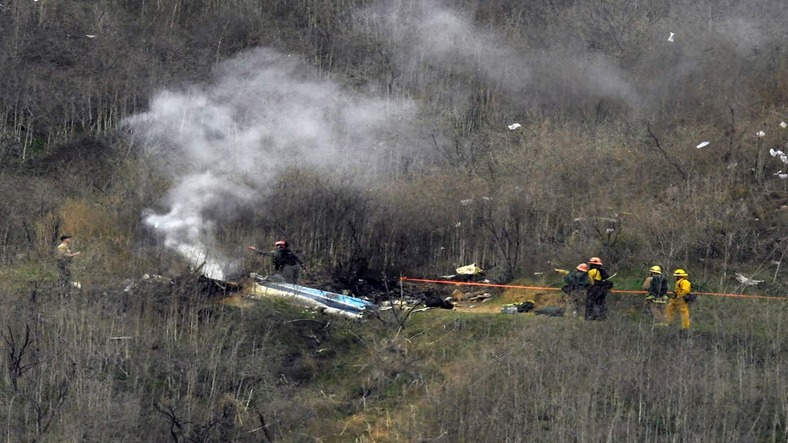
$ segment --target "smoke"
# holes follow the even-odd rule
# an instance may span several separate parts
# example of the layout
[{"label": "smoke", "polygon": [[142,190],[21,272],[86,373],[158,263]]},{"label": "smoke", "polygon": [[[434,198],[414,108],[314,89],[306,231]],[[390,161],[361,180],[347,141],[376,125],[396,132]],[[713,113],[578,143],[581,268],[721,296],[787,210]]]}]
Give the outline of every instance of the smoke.
[{"label": "smoke", "polygon": [[[475,3],[478,10],[461,9],[440,0],[391,0],[361,11],[358,16],[365,32],[382,41],[391,51],[390,57],[404,80],[421,87],[439,81],[446,85],[452,77],[457,85],[465,81],[466,89],[457,88],[450,100],[455,102],[471,95],[479,84],[464,79],[479,80],[510,98],[514,112],[529,111],[534,108],[570,112],[579,108],[593,109],[603,99],[622,104],[629,119],[666,109],[665,103],[683,103],[692,106],[703,100],[719,98],[719,91],[705,89],[701,82],[710,77],[725,86],[732,100],[740,100],[753,93],[738,73],[743,63],[773,63],[786,36],[784,1],[756,0],[751,3],[720,4],[711,1],[659,4],[622,2],[616,6],[592,2],[576,2],[558,7],[542,1],[519,5],[515,2]],[[476,16],[492,17],[496,22],[489,26],[480,23]],[[520,27],[511,27],[508,20],[519,20]],[[675,33],[675,41],[667,41],[670,33]]]},{"label": "smoke", "polygon": [[218,280],[237,270],[237,263],[225,255],[216,240],[216,219],[210,214],[223,213],[233,215],[237,209],[255,204],[265,196],[266,189],[282,170],[292,166],[319,168],[345,174],[374,170],[371,166],[377,162],[381,140],[405,125],[412,107],[408,102],[382,101],[348,93],[330,80],[315,80],[295,59],[268,49],[257,49],[238,56],[222,64],[217,72],[215,82],[178,91],[164,91],[152,98],[149,111],[126,120],[138,141],[154,159],[161,172],[171,178],[172,184],[162,203],[170,209],[160,213],[148,209],[143,215],[144,223],[161,235],[165,245],[180,254],[207,276]]},{"label": "smoke", "polygon": [[[649,16],[634,10],[613,11],[594,2],[580,2],[547,11],[540,29],[554,33],[529,42],[524,31],[519,38],[503,34],[500,26],[480,27],[474,19],[474,11],[460,11],[435,0],[391,0],[357,12],[345,35],[380,43],[381,53],[353,55],[387,59],[392,90],[421,97],[431,106],[446,107],[417,123],[411,118],[416,106],[408,101],[381,100],[348,92],[330,79],[317,80],[304,62],[268,49],[252,50],[220,65],[212,83],[158,94],[151,100],[150,111],[127,120],[137,138],[173,182],[162,203],[168,210],[143,213],[145,223],[163,235],[164,243],[216,278],[234,270],[235,263],[222,254],[216,239],[217,213],[231,214],[259,202],[278,173],[289,166],[320,168],[348,175],[381,171],[380,157],[402,155],[390,141],[425,129],[440,140],[441,130],[427,125],[459,110],[463,100],[470,110],[475,96],[492,90],[509,102],[497,109],[503,114],[525,114],[535,108],[562,112],[594,108],[604,98],[621,105],[625,119],[660,109],[670,113],[673,102],[703,103],[720,95],[695,77],[739,78],[717,67],[708,48],[718,39],[730,40],[737,51],[753,55],[774,38],[782,20],[774,18],[766,31],[753,16],[727,14],[693,2],[664,8],[655,5]],[[746,94],[738,80],[728,80],[728,94]],[[761,0],[762,9],[780,3]],[[675,42],[666,41],[670,32],[675,32]],[[519,13],[531,13],[529,5]]]},{"label": "smoke", "polygon": [[[472,14],[454,9],[434,0],[417,1],[402,0],[386,2],[381,6],[373,7],[360,12],[369,34],[382,35],[386,43],[395,49],[393,57],[398,67],[405,73],[421,82],[429,82],[434,78],[424,78],[423,72],[429,68],[437,71],[434,77],[467,76],[481,79],[527,103],[534,105],[559,101],[570,102],[574,99],[589,97],[607,97],[621,100],[634,110],[639,110],[642,100],[631,76],[610,57],[603,54],[590,53],[584,48],[573,49],[557,45],[547,49],[530,47],[526,41],[516,46],[495,30],[482,29],[474,24]],[[468,94],[474,91],[464,90],[459,94]]]},{"label": "smoke", "polygon": [[416,2],[402,1],[387,2],[382,6],[365,10],[359,14],[369,26],[368,32],[385,36],[386,43],[396,49],[395,56],[400,67],[408,71],[417,72],[431,65],[446,70],[468,70],[484,77],[507,85],[514,89],[530,78],[530,69],[527,62],[511,47],[505,44],[500,35],[478,29],[472,24],[472,18],[462,12],[445,7],[437,2],[427,0]]}]

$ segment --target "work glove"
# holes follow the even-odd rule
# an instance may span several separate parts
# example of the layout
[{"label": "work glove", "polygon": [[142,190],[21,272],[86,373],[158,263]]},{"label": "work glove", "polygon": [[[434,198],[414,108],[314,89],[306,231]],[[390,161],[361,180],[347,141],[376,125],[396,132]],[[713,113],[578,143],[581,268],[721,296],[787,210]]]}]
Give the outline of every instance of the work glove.
[{"label": "work glove", "polygon": [[691,303],[696,301],[697,299],[697,295],[693,294],[686,294],[688,295],[684,296],[684,301],[688,303]]}]

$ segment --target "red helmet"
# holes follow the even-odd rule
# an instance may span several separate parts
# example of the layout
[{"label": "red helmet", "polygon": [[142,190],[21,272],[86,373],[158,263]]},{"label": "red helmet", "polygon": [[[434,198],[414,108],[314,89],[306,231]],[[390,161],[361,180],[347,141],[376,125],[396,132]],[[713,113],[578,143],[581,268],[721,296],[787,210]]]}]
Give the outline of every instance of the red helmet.
[{"label": "red helmet", "polygon": [[578,265],[577,265],[576,269],[582,272],[588,272],[589,269],[587,264],[586,263],[582,263]]},{"label": "red helmet", "polygon": [[591,264],[601,265],[603,264],[600,258],[598,257],[591,257],[588,263]]},{"label": "red helmet", "polygon": [[274,246],[278,248],[280,247],[285,248],[289,245],[288,244],[287,242],[283,240],[279,240],[274,243]]}]

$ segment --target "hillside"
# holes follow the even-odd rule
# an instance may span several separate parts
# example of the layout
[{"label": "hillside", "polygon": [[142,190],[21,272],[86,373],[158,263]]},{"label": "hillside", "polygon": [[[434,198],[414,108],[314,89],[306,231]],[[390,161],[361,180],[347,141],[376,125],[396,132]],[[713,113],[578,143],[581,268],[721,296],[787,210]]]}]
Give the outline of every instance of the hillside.
[{"label": "hillside", "polygon": [[788,396],[781,375],[788,355],[785,301],[702,298],[693,308],[693,329],[690,334],[652,327],[638,297],[614,297],[610,303],[611,316],[607,322],[585,322],[564,318],[432,310],[424,312],[382,312],[381,318],[358,321],[307,313],[288,304],[264,300],[242,309],[211,301],[188,278],[161,285],[151,281],[97,291],[87,290],[67,301],[43,291],[3,295],[4,376],[0,385],[5,415],[5,431],[13,440],[162,441],[447,441],[674,441],[784,441],[788,434],[784,420]]},{"label": "hillside", "polygon": [[194,2],[148,3],[10,2],[1,9],[3,88],[0,92],[3,204],[1,264],[39,261],[62,231],[73,234],[93,250],[85,265],[135,276],[161,266],[161,242],[205,249],[231,273],[247,267],[239,246],[287,237],[320,269],[335,275],[442,273],[473,261],[498,270],[505,279],[553,268],[547,262],[569,264],[598,254],[617,267],[640,271],[652,262],[685,267],[719,287],[733,286],[732,271],[769,275],[786,250],[786,164],[776,152],[786,150],[785,110],[788,67],[782,2],[759,1],[751,5],[721,5],[716,2],[605,2],[599,5],[507,2]]},{"label": "hillside", "polygon": [[[0,261],[4,374],[0,386],[8,440],[27,440],[253,441],[619,441],[730,440],[779,441],[786,439],[786,395],[774,383],[785,360],[784,301],[706,298],[699,306],[691,338],[649,328],[634,298],[615,298],[613,319],[600,325],[494,313],[507,298],[495,298],[487,314],[433,311],[355,323],[317,316],[277,303],[245,308],[217,304],[200,274],[221,281],[237,281],[251,272],[271,274],[271,264],[245,249],[287,239],[307,264],[306,283],[329,290],[397,294],[399,276],[437,277],[476,262],[494,283],[559,284],[554,272],[600,255],[622,288],[636,288],[651,265],[688,270],[697,291],[788,297],[784,258],[788,250],[788,12],[781,0],[697,1],[326,0],[141,1],[11,0],[0,3]],[[73,275],[82,287],[71,300],[57,298],[54,250],[61,235],[73,235]],[[736,273],[762,281],[757,287],[740,283]],[[692,379],[662,377],[673,370],[695,375]]]}]

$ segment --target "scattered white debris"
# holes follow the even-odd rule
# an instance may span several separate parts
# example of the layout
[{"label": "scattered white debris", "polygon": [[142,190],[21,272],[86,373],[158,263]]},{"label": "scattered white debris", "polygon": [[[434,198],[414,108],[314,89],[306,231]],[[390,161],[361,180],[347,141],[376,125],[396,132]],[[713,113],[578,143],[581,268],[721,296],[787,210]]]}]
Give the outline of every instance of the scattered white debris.
[{"label": "scattered white debris", "polygon": [[788,155],[784,152],[780,150],[770,149],[769,154],[773,157],[779,157],[782,162],[788,164]]},{"label": "scattered white debris", "polygon": [[670,34],[667,40],[669,42],[674,42],[674,37],[675,33],[671,32],[670,33]]},{"label": "scattered white debris", "polygon": [[778,125],[782,128],[785,129],[788,125],[785,121],[783,121]]},{"label": "scattered white debris", "polygon": [[763,282],[763,280],[756,280],[745,276],[740,273],[735,273],[735,276],[736,280],[745,285],[750,286],[754,286],[759,284]]},{"label": "scattered white debris", "polygon": [[[146,273],[140,278],[144,281],[146,281],[150,280],[159,283],[164,283],[162,282],[171,283],[173,282],[167,278],[157,274],[150,275]],[[256,278],[258,274],[254,273],[249,274],[252,278]]]},{"label": "scattered white debris", "polygon": [[758,131],[756,134],[756,136],[761,137],[763,137],[767,134],[763,131]]},{"label": "scattered white debris", "polygon": [[703,148],[709,145],[711,143],[708,141],[704,141],[702,142],[695,147],[699,149],[702,148]]},{"label": "scattered white debris", "polygon": [[788,173],[784,173],[781,171],[777,171],[779,172],[774,174],[774,175],[780,177],[778,178],[785,180],[783,179],[788,179]]},{"label": "scattered white debris", "polygon": [[461,205],[466,206],[472,203],[473,200],[471,199],[464,199],[460,201]]},{"label": "scattered white debris", "polygon": [[480,301],[483,303],[489,300],[492,296],[490,293],[483,293],[481,294],[475,295],[470,297],[468,301]]},{"label": "scattered white debris", "polygon": [[487,201],[492,201],[493,199],[492,197],[484,196],[482,196],[482,200],[483,199]]},{"label": "scattered white debris", "polygon": [[72,284],[71,285],[76,288],[81,289],[81,282],[75,281],[70,283]]},{"label": "scattered white debris", "polygon": [[517,123],[515,123],[508,125],[508,127],[511,130],[516,130],[516,129],[521,127],[521,124]]},{"label": "scattered white debris", "polygon": [[92,39],[96,37],[96,35],[92,34],[86,34],[86,37]]},{"label": "scattered white debris", "polygon": [[472,263],[472,264],[456,268],[456,273],[460,275],[475,275],[485,272],[479,267],[478,267],[476,263]]},{"label": "scattered white debris", "polygon": [[606,233],[610,234],[611,233],[615,231],[614,228],[607,228],[606,231]]}]

